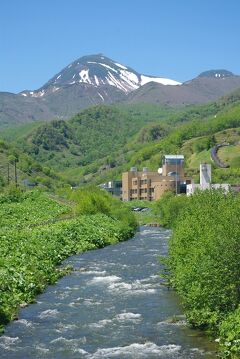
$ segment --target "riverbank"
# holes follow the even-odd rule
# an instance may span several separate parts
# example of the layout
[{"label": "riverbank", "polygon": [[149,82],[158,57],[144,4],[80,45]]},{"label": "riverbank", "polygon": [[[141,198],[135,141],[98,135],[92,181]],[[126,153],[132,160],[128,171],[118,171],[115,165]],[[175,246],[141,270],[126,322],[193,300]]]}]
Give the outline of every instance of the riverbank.
[{"label": "riverbank", "polygon": [[240,196],[232,193],[225,194],[221,191],[203,191],[189,198],[181,196],[175,198],[170,192],[158,203],[159,215],[163,224],[173,229],[173,235],[170,241],[169,257],[167,263],[170,274],[169,280],[172,286],[178,293],[182,299],[188,322],[195,328],[203,329],[218,339],[224,358],[240,358],[240,298],[239,294],[240,282],[240,225],[239,221],[240,205]]},{"label": "riverbank", "polygon": [[[11,320],[17,318],[18,309],[34,301],[37,294],[41,293],[49,284],[53,284],[71,268],[59,267],[63,260],[71,255],[92,249],[99,248],[130,238],[135,230],[134,222],[131,218],[131,213],[129,213],[129,221],[126,217],[125,209],[118,208],[118,213],[114,215],[111,209],[111,201],[102,194],[109,207],[108,215],[98,210],[93,214],[81,214],[77,215],[74,207],[75,217],[66,221],[66,215],[73,215],[73,207],[51,200],[45,193],[38,192],[28,193],[16,193],[16,196],[2,196],[1,201],[0,239],[1,243],[0,254],[0,327],[2,331],[5,325]],[[101,194],[97,192],[100,199]],[[53,219],[57,222],[52,223]]]},{"label": "riverbank", "polygon": [[[37,302],[21,310],[18,321],[13,321],[8,325],[4,336],[0,337],[1,359],[41,358],[50,359],[69,359],[126,358],[130,359],[141,358],[155,359],[160,358],[177,359],[216,359],[215,345],[198,331],[190,329],[184,320],[178,297],[173,290],[169,290],[159,279],[159,274],[165,269],[159,262],[159,255],[166,256],[168,249],[168,242],[171,231],[161,228],[142,227],[130,240],[118,243],[114,245],[72,256],[65,261],[63,265],[73,267],[73,271],[59,280],[54,286],[49,286],[42,294],[37,297]],[[169,318],[181,318],[180,322]]]}]

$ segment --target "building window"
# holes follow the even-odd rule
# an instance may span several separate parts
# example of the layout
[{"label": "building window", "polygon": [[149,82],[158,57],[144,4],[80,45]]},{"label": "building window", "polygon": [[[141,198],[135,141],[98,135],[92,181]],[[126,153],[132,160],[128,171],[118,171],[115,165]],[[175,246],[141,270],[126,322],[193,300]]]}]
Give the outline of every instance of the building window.
[{"label": "building window", "polygon": [[130,189],[130,194],[137,194],[138,190],[137,192],[137,189]]}]

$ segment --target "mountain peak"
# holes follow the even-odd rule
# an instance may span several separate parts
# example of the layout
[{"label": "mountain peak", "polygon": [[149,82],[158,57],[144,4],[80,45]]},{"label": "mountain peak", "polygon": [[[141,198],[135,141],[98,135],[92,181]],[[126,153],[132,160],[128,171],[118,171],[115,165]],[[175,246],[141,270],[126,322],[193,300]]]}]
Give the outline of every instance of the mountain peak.
[{"label": "mountain peak", "polygon": [[219,69],[217,70],[210,70],[200,73],[198,77],[205,77],[216,78],[220,78],[231,77],[235,75],[231,72],[227,70],[223,69]]},{"label": "mountain peak", "polygon": [[67,66],[46,83],[44,86],[33,92],[25,91],[21,93],[23,96],[42,97],[49,93],[53,93],[60,90],[64,87],[68,86],[77,85],[92,86],[100,89],[107,86],[111,86],[125,94],[125,95],[137,89],[148,82],[157,82],[163,85],[179,85],[180,83],[173,80],[152,76],[142,75],[136,71],[129,67],[115,61],[102,54],[94,54],[92,55],[84,56],[76,60]]}]

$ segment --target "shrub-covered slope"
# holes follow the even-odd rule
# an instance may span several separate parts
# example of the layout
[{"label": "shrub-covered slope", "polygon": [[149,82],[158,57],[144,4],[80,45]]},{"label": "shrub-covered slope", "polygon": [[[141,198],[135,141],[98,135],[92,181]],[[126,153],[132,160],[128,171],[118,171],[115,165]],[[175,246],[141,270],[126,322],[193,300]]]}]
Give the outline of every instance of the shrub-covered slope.
[{"label": "shrub-covered slope", "polygon": [[23,187],[33,187],[37,186],[46,189],[53,189],[62,186],[66,184],[65,180],[55,173],[50,167],[43,163],[41,164],[35,159],[20,148],[14,144],[10,145],[5,141],[0,140],[0,189],[8,185],[11,185]]},{"label": "shrub-covered slope", "polygon": [[[232,105],[224,104],[218,107],[209,106],[209,112],[206,111],[206,107],[190,111],[184,114],[173,115],[169,120],[145,127],[141,130],[135,138],[128,142],[124,147],[112,154],[111,160],[114,164],[113,168],[106,168],[106,157],[94,162],[90,165],[85,166],[79,170],[81,177],[99,183],[112,178],[120,178],[123,171],[129,170],[130,167],[134,166],[140,169],[144,167],[154,170],[161,166],[161,159],[164,154],[184,153],[186,160],[186,173],[197,178],[198,171],[200,162],[206,162],[211,163],[210,148],[217,143],[221,143],[224,139],[232,145],[227,149],[232,151],[229,161],[230,167],[225,169],[215,168],[213,162],[213,180],[222,182],[239,183],[240,179],[238,141],[240,140],[240,105],[238,103]],[[220,158],[225,162],[226,158],[222,149],[219,153]],[[74,169],[69,169],[64,173],[76,175]]]},{"label": "shrub-covered slope", "polygon": [[161,158],[164,153],[183,153],[186,157],[188,174],[197,176],[198,168],[201,161],[210,162],[210,147],[226,138],[233,146],[224,150],[230,152],[219,151],[219,155],[231,165],[228,169],[214,169],[214,180],[235,181],[239,160],[237,143],[239,139],[240,99],[239,93],[237,92],[212,104],[190,107],[182,111],[173,112],[168,109],[144,104],[127,106],[97,106],[80,113],[68,121],[62,121],[58,120],[43,124],[32,131],[27,128],[25,138],[22,132],[18,135],[13,136],[9,130],[2,134],[11,141],[15,138],[19,147],[44,166],[51,167],[74,185],[80,185],[84,183],[100,183],[112,179],[120,178],[122,171],[127,170],[132,166],[145,167],[155,170],[161,166]]},{"label": "shrub-covered slope", "polygon": [[[125,107],[120,108],[107,106],[97,106],[80,113],[68,121],[58,120],[43,124],[31,132],[24,138],[20,138],[16,136],[12,140],[18,139],[18,143],[28,154],[32,156],[41,163],[44,163],[58,171],[64,171],[69,168],[79,168],[88,165],[94,161],[99,160],[104,157],[109,157],[108,164],[111,168],[111,157],[113,153],[123,147],[133,135],[135,135],[146,123],[153,122],[157,116],[160,120],[164,115],[168,117],[169,110],[165,110],[158,107],[150,106],[151,116],[148,115],[149,107],[138,109],[138,105],[134,110],[134,106],[129,108]],[[8,139],[11,135],[9,129],[5,135]]]},{"label": "shrub-covered slope", "polygon": [[221,348],[224,353],[224,358],[240,358],[240,328],[239,324],[240,288],[240,226],[239,222],[240,200],[240,195],[213,190],[200,192],[193,196],[187,198],[183,196],[175,197],[168,192],[156,205],[162,223],[173,228],[173,235],[170,242],[168,265],[171,274],[170,281],[181,297],[189,323],[194,327],[207,330],[219,339]]}]

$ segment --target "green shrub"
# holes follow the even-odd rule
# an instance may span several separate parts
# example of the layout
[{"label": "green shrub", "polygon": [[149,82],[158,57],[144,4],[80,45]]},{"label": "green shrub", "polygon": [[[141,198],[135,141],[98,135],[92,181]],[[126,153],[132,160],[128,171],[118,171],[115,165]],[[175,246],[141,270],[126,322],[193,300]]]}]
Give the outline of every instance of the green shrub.
[{"label": "green shrub", "polygon": [[[228,352],[235,354],[239,348],[239,310],[235,312],[240,302],[239,290],[240,286],[240,227],[239,223],[240,203],[240,196],[230,193],[226,194],[220,191],[205,191],[188,198],[182,211],[174,222],[174,232],[170,242],[170,248],[168,265],[171,271],[171,282],[182,298],[188,320],[193,326],[208,330],[218,336],[220,327],[220,342],[228,342]],[[233,342],[229,339],[233,337]]]},{"label": "green shrub", "polygon": [[185,205],[187,200],[186,196],[184,195],[175,196],[173,192],[171,191],[166,191],[163,195],[160,200],[156,201],[154,205],[154,211],[156,214],[158,213],[160,217],[160,221],[163,226],[169,227],[173,227],[175,223],[178,219],[178,216]]},{"label": "green shrub", "polygon": [[220,328],[220,345],[223,352],[226,357],[236,359],[240,357],[240,306],[232,313],[221,323]]},{"label": "green shrub", "polygon": [[9,185],[11,186],[6,187],[3,192],[0,196],[0,203],[6,203],[17,202],[21,201],[22,197],[22,190],[14,185]]},{"label": "green shrub", "polygon": [[88,186],[74,191],[70,194],[70,199],[76,202],[76,208],[75,210],[77,215],[91,215],[99,213],[102,213],[112,218],[119,220],[122,224],[122,226],[132,230],[133,231],[136,229],[137,225],[136,219],[128,206],[127,206],[118,199],[114,197],[105,191],[94,186]]}]

